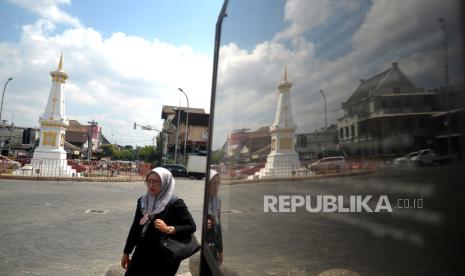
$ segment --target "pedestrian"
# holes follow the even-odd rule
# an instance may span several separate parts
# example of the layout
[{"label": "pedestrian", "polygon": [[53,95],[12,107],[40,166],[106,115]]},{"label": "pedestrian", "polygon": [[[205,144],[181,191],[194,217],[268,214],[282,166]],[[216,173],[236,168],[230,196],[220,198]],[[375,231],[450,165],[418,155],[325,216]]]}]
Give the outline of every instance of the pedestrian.
[{"label": "pedestrian", "polygon": [[222,240],[221,217],[221,201],[218,196],[219,186],[221,181],[220,176],[216,170],[210,170],[209,192],[208,203],[207,227],[206,240],[209,247],[219,266],[223,263],[223,247]]},{"label": "pedestrian", "polygon": [[[145,183],[147,186],[147,191],[143,196],[138,199],[134,220],[130,229],[121,261],[121,265],[126,271],[125,276],[138,275],[159,275],[166,276],[175,275],[181,262],[167,263],[163,259],[161,244],[161,239],[164,234],[170,236],[174,239],[184,239],[194,233],[196,229],[195,223],[183,200],[174,196],[175,181],[170,171],[164,168],[158,167],[150,171],[146,176]],[[134,251],[131,259],[130,255],[134,249]],[[169,204],[169,208],[165,209]]]}]

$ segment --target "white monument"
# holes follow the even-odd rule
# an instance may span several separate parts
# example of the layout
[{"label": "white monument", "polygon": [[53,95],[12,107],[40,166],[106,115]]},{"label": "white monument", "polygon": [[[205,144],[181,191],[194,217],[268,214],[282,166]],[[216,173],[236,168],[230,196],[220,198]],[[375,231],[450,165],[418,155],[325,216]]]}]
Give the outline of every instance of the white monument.
[{"label": "white monument", "polygon": [[66,152],[64,149],[64,145],[66,129],[69,124],[65,114],[65,100],[63,86],[68,76],[63,70],[62,55],[57,70],[50,72],[52,79],[52,83],[45,111],[39,119],[40,125],[40,143],[34,152],[31,162],[33,169],[32,174],[42,176],[76,176],[76,171],[67,165]]},{"label": "white monument", "polygon": [[265,167],[255,174],[255,177],[262,178],[274,178],[291,177],[295,175],[300,165],[298,154],[295,150],[295,131],[297,126],[293,121],[290,98],[290,89],[293,85],[287,79],[287,69],[285,68],[283,80],[281,82],[278,87],[279,91],[276,113],[274,123],[270,126],[271,142],[271,152],[267,157],[267,161]]}]

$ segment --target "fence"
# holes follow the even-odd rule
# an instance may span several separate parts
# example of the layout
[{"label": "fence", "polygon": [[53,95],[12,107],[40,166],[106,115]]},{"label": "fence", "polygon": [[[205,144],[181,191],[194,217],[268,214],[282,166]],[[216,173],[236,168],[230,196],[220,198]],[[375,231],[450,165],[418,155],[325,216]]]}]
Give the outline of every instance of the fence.
[{"label": "fence", "polygon": [[98,161],[72,160],[66,160],[46,159],[36,160],[32,159],[27,163],[23,164],[11,161],[0,161],[0,176],[42,177],[63,178],[99,179],[132,180],[141,180],[151,168],[151,164],[145,163],[128,162],[122,161],[112,161],[102,160]]},{"label": "fence", "polygon": [[287,162],[276,162],[271,165],[263,163],[257,164],[237,164],[218,168],[222,173],[222,177],[226,180],[241,180],[246,179],[250,180],[261,179],[299,178],[322,176],[331,176],[356,174],[376,171],[379,167],[379,161],[348,161],[338,164],[328,164],[320,166],[309,166],[307,167]]}]

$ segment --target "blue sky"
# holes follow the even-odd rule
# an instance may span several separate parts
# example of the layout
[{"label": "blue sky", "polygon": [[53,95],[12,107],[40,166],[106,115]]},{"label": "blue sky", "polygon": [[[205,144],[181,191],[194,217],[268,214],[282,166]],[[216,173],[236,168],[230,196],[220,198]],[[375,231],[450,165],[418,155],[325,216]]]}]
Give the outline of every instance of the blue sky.
[{"label": "blue sky", "polygon": [[[80,0],[61,5],[60,9],[77,18],[83,26],[90,27],[100,32],[104,38],[110,37],[113,33],[118,32],[141,37],[147,39],[157,39],[170,42],[177,45],[188,45],[195,50],[210,54],[213,50],[213,40],[215,23],[222,4],[222,0],[211,0],[189,1],[184,0],[158,1],[142,0],[138,1],[86,0]],[[40,17],[35,13],[7,1],[0,1],[0,7],[1,25],[0,36],[2,40],[17,41],[21,34],[21,26],[32,23]],[[63,25],[57,27],[57,32],[65,30],[67,26]]]},{"label": "blue sky", "polygon": [[272,124],[276,109],[277,87],[283,75],[284,67],[287,66],[288,78],[293,84],[291,91],[292,110],[298,133],[308,133],[324,125],[324,102],[319,90],[325,91],[328,108],[328,124],[335,124],[337,119],[343,116],[341,106],[359,85],[361,79],[368,79],[379,73],[391,68],[393,62],[397,62],[400,68],[419,89],[430,90],[444,85],[443,58],[443,34],[437,21],[439,17],[445,18],[448,24],[450,79],[451,86],[462,89],[464,85],[462,61],[464,57],[460,8],[460,1],[454,0],[441,1],[429,0],[311,0],[277,1],[231,1],[227,11],[228,16],[224,18],[215,111],[215,127],[213,137],[213,149],[222,147],[228,133],[235,129],[248,128],[252,130]]},{"label": "blue sky", "polygon": [[[215,24],[222,4],[220,0],[190,1],[26,0],[2,0],[0,4],[0,82],[4,83],[9,77],[14,77],[5,96],[4,117],[8,120],[14,116],[16,125],[38,127],[38,118],[44,110],[50,87],[49,71],[56,68],[60,54],[64,55],[64,70],[70,75],[65,87],[68,118],[83,122],[97,120],[106,134],[120,144],[151,144],[154,133],[131,129],[134,122],[161,127],[161,106],[166,105],[186,105],[184,96],[176,90],[180,87],[187,92],[191,106],[203,108],[209,112]],[[458,0],[437,1],[433,0],[340,0],[256,0],[251,1],[231,1],[223,25],[219,71],[216,121],[218,125],[215,145],[222,143],[226,134],[236,128],[248,127],[252,129],[271,124],[275,111],[277,86],[287,64],[289,80],[294,83],[292,95],[294,117],[300,133],[311,131],[324,121],[322,110],[323,104],[319,90],[326,90],[330,124],[342,115],[340,106],[359,84],[359,79],[366,79],[389,68],[393,62],[398,62],[401,69],[419,87],[427,89],[443,84],[441,35],[436,18],[445,17],[448,23],[451,85],[461,85],[458,62],[463,55],[462,42],[457,35],[460,31]]]},{"label": "blue sky", "polygon": [[185,98],[176,88],[181,87],[187,92],[192,107],[200,107],[209,112],[212,62],[215,25],[223,0],[187,1],[175,1],[45,0],[1,0],[0,6],[0,80],[3,84],[9,76],[15,78],[8,85],[2,117],[10,122],[14,118],[15,125],[27,127],[39,127],[38,118],[44,110],[51,84],[49,72],[56,68],[61,52],[64,58],[64,69],[70,77],[64,87],[68,119],[76,119],[83,123],[92,120],[98,121],[107,137],[117,143],[138,145],[151,144],[155,133],[131,129],[134,122],[161,127],[161,106],[166,105],[186,105]]}]

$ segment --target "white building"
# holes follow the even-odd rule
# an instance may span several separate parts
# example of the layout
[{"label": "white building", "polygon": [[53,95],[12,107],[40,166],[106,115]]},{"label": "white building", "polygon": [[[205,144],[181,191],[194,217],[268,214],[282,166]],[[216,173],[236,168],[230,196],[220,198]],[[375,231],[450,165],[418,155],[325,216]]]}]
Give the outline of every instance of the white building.
[{"label": "white building", "polygon": [[360,85],[352,94],[346,102],[341,104],[345,115],[337,120],[339,146],[350,155],[376,156],[396,155],[431,146],[434,135],[434,129],[428,123],[440,108],[437,102],[438,96],[437,92],[427,91],[416,87],[412,81],[403,73],[395,61],[391,68],[372,77],[367,80],[362,79]]}]

